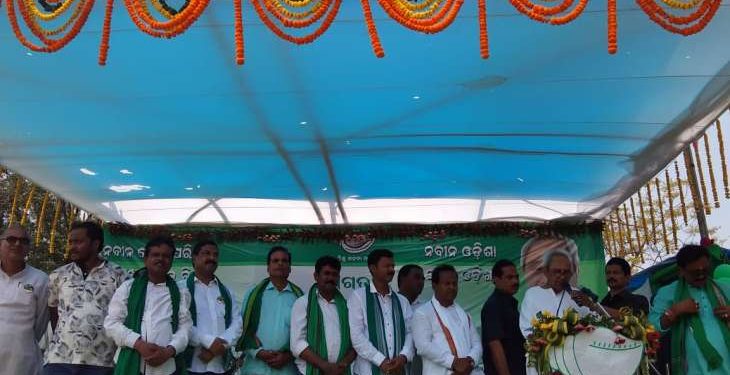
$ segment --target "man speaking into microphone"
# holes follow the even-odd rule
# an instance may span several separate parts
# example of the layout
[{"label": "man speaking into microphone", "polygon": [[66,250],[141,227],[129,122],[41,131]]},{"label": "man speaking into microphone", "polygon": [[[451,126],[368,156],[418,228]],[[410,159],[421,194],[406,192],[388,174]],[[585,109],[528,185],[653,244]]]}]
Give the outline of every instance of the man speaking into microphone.
[{"label": "man speaking into microphone", "polygon": [[[572,288],[568,285],[574,270],[569,253],[559,248],[546,254],[543,263],[543,270],[545,274],[546,282],[544,286],[535,286],[528,289],[524,296],[520,313],[520,328],[526,339],[531,332],[531,321],[539,311],[548,311],[561,317],[566,310],[573,309],[582,317],[591,313],[591,308],[579,306],[571,295]],[[536,368],[528,368],[526,372],[530,375],[537,374]]]}]

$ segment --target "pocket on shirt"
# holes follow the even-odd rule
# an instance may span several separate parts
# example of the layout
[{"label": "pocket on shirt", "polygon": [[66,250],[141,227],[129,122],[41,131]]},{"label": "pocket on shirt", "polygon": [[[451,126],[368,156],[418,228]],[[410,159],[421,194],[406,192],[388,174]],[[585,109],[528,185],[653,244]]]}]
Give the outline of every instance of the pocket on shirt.
[{"label": "pocket on shirt", "polygon": [[35,299],[34,292],[31,290],[26,290],[20,287],[16,290],[15,301],[19,304],[25,306],[29,306],[35,303]]}]

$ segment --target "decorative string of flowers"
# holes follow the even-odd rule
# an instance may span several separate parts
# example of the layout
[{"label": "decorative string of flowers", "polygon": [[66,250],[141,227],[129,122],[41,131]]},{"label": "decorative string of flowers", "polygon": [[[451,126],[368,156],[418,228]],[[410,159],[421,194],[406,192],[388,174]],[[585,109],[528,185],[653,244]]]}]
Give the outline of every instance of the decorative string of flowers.
[{"label": "decorative string of flowers", "polygon": [[[28,49],[38,52],[55,52],[66,46],[77,36],[86,23],[96,0],[6,0],[7,15],[16,38]],[[251,4],[265,25],[280,38],[296,44],[312,43],[329,29],[337,15],[343,0],[251,0]],[[208,7],[210,0],[187,0],[177,9],[163,0],[119,0],[123,1],[131,19],[141,31],[158,38],[173,38],[187,31]],[[390,18],[412,30],[430,34],[441,32],[455,22],[465,0],[376,0]],[[701,31],[713,18],[722,0],[637,0],[638,4],[652,20],[671,32],[688,35]],[[571,22],[581,15],[589,0],[509,0],[517,10],[536,21],[554,25],[561,25]],[[360,0],[367,30],[374,54],[379,58],[386,56],[373,17],[370,0]],[[106,64],[110,47],[111,22],[115,0],[106,0],[98,59],[100,65]],[[235,53],[235,62],[241,66],[244,62],[242,8],[242,0],[233,0]],[[487,27],[487,0],[477,0],[480,58],[487,59],[490,55]],[[617,0],[607,0],[607,33],[608,53],[615,54],[618,48],[617,25]],[[20,17],[32,36],[25,36]],[[294,35],[287,29],[304,30],[301,35]],[[674,15],[672,11],[679,11],[681,15]]]},{"label": "decorative string of flowers", "polygon": [[25,226],[27,222],[33,197],[36,190],[36,186],[32,185],[27,197],[25,205],[23,210],[22,213],[20,224],[21,226]]},{"label": "decorative string of flowers", "polygon": [[701,188],[702,198],[702,203],[705,209],[706,214],[709,215],[711,214],[711,210],[709,202],[708,194],[707,189],[705,182],[704,173],[701,160],[697,142],[692,142],[692,146],[696,162],[696,169],[699,175],[699,179]]},{"label": "decorative string of flowers", "polygon": [[633,221],[637,245],[633,250],[635,255],[638,254],[643,264],[644,260],[644,257],[642,249],[644,245],[642,242],[642,238],[640,234],[639,225],[637,219],[634,202],[633,197],[630,197],[630,205],[632,217]]},{"label": "decorative string of flowers", "polygon": [[709,138],[706,132],[703,135],[703,139],[705,152],[707,163],[708,171],[710,179],[711,186],[715,209],[720,207],[719,197],[718,195],[716,182],[711,156],[709,144]]},{"label": "decorative string of flowers", "polygon": [[55,240],[57,233],[57,228],[63,204],[59,198],[56,198],[55,202],[55,206],[54,213],[52,221],[51,228],[49,243],[49,253],[53,255],[55,248]]},{"label": "decorative string of flowers", "polygon": [[[631,231],[631,227],[628,214],[628,211],[625,203],[624,203],[621,208],[622,208],[624,220],[625,228],[626,239],[628,247],[632,252],[639,246],[635,247],[633,245]],[[637,246],[638,244],[638,238],[637,240]]]},{"label": "decorative string of flowers", "polygon": [[725,155],[724,141],[722,131],[721,124],[718,119],[716,122],[717,135],[718,145],[721,162],[723,183],[724,186],[725,196],[726,199],[730,199],[730,186],[728,178],[728,173],[726,160]]},{"label": "decorative string of flowers", "polygon": [[647,196],[649,207],[649,215],[651,220],[652,234],[651,239],[652,237],[652,243],[656,245],[656,232],[657,234],[656,219],[651,190],[651,180],[645,187],[647,192]]},{"label": "decorative string of flowers", "polygon": [[44,194],[39,215],[38,214],[36,225],[36,231],[34,240],[34,244],[37,248],[41,240],[46,209],[48,203],[49,197],[49,193],[47,190]]},{"label": "decorative string of flowers", "polygon": [[661,226],[662,232],[662,237],[665,248],[667,255],[670,251],[667,231],[666,226],[663,205],[663,201],[660,186],[660,182],[659,178],[655,178],[655,183],[658,203],[660,219]]},{"label": "decorative string of flowers", "polygon": [[673,205],[673,197],[672,190],[671,181],[668,169],[665,169],[665,180],[667,192],[668,202],[668,207],[671,224],[672,237],[675,250],[679,248],[678,243],[677,226],[674,208]]},{"label": "decorative string of flowers", "polygon": [[675,159],[674,164],[676,181],[678,188],[680,201],[681,211],[685,227],[688,223],[688,219],[685,198],[683,184],[682,180],[680,176],[679,168],[677,159],[676,161]]}]

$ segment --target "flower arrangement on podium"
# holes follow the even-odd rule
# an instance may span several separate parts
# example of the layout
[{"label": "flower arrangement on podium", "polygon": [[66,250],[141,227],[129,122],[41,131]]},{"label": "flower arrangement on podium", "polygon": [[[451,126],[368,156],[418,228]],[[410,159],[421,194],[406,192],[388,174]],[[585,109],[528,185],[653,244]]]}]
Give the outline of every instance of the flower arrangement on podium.
[{"label": "flower arrangement on podium", "polygon": [[590,315],[581,318],[575,310],[569,309],[560,317],[548,311],[539,312],[531,321],[531,332],[526,341],[529,366],[537,369],[540,375],[578,374],[604,375],[627,375],[634,374],[649,375],[649,363],[654,360],[658,352],[660,335],[644,316],[634,316],[629,309],[621,309],[621,319],[614,319],[606,316]]}]

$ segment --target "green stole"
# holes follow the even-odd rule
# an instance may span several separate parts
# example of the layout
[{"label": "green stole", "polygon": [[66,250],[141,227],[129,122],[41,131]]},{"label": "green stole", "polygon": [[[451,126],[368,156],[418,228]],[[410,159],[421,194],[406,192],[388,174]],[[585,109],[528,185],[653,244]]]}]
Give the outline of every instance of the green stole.
[{"label": "green stole", "polygon": [[[249,349],[256,349],[261,347],[261,343],[256,334],[258,327],[261,312],[263,295],[271,279],[267,278],[256,285],[250,294],[243,308],[242,314],[243,318],[243,333],[236,346],[236,350],[240,352]],[[288,285],[297,298],[301,297],[303,294],[302,290],[296,285],[288,281]],[[283,351],[289,351],[289,345],[287,345],[279,350]]]},{"label": "green stole", "polygon": [[[143,318],[148,280],[149,282],[147,271],[144,269],[137,273],[131,285],[127,305],[127,315],[124,323],[126,327],[136,333],[141,333],[141,323]],[[139,353],[132,348],[124,347],[120,349],[113,375],[135,375],[140,373],[140,368],[142,359]],[[166,285],[169,291],[171,300],[172,310],[171,324],[173,333],[178,329],[179,320],[180,298],[180,292],[176,284],[173,279],[167,276],[166,281]],[[187,374],[187,367],[182,353],[175,356],[176,369],[181,374]]]},{"label": "green stole", "polygon": [[[317,287],[315,283],[310,289],[308,294],[307,317],[307,328],[306,335],[310,350],[326,361],[328,357],[327,343],[324,326],[324,320],[322,312],[318,302]],[[348,319],[348,310],[346,301],[340,292],[337,289],[334,299],[336,305],[339,321],[340,335],[341,339],[338,357],[338,362],[342,360],[347,353],[352,347],[351,343]],[[305,375],[320,375],[322,371],[309,363],[307,363]],[[349,367],[345,374],[350,375]]]},{"label": "green stole", "polygon": [[[387,345],[385,329],[382,310],[379,300],[375,293],[371,293],[369,287],[365,287],[367,321],[369,338],[370,342],[375,346],[377,350],[385,355],[387,359],[390,359]],[[392,310],[394,333],[394,353],[397,357],[404,345],[406,333],[405,323],[403,311],[400,300],[395,292],[391,291],[390,295]],[[374,375],[383,374],[378,365],[372,364],[370,372]],[[405,365],[405,375],[410,375],[410,364]]]},{"label": "green stole", "polygon": [[[707,338],[704,326],[698,314],[692,314],[694,315],[682,317],[675,326],[671,328],[671,354],[672,374],[684,375],[687,371],[685,356],[685,344],[687,328],[690,327],[694,338],[697,343],[700,350],[708,365],[708,369],[712,370],[717,368],[722,365],[723,358],[712,345]],[[703,289],[707,295],[713,310],[719,306],[723,306],[727,304],[727,297],[716,283],[712,280],[708,280]],[[689,285],[681,278],[677,283],[674,298],[674,303],[690,298],[689,291]],[[730,348],[730,330],[724,321],[720,325],[726,346]]]},{"label": "green stole", "polygon": [[[225,304],[225,313],[224,317],[226,330],[230,326],[232,318],[232,299],[228,290],[216,276],[214,276],[219,289],[220,294]],[[186,281],[186,286],[190,293],[191,297],[190,308],[190,312],[194,327],[197,325],[197,315],[195,297],[195,289],[194,284],[195,274],[191,272]],[[190,366],[192,363],[194,352],[194,347],[188,346],[185,352],[185,357],[187,365]],[[232,363],[232,357],[229,351],[227,351],[225,356],[223,359],[225,369],[229,368]]]}]

